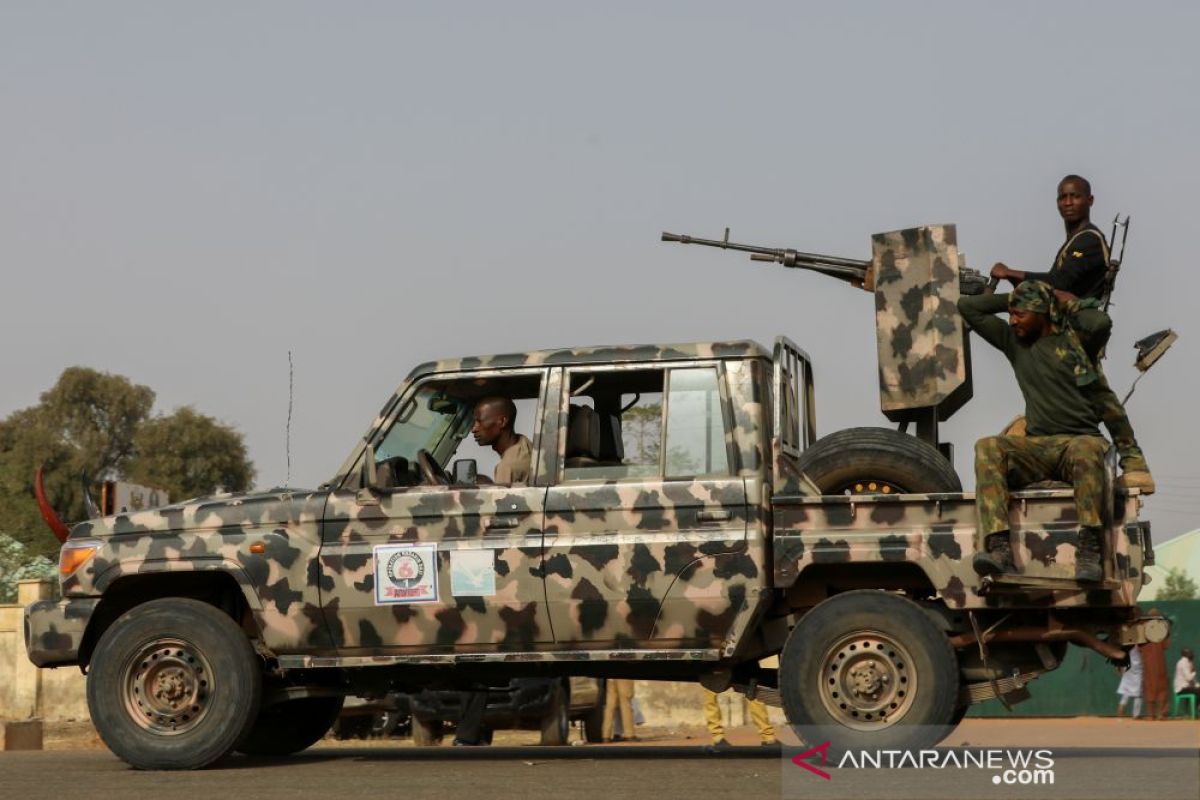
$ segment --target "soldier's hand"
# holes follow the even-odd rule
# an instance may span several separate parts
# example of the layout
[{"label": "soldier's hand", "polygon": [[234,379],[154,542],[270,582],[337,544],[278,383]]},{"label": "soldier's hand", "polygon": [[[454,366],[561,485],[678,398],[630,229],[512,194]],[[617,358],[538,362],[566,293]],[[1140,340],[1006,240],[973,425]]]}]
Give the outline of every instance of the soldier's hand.
[{"label": "soldier's hand", "polygon": [[1065,290],[1055,289],[1054,292],[1055,296],[1059,302],[1064,304],[1072,302],[1078,299],[1077,296]]},{"label": "soldier's hand", "polygon": [[1002,280],[1011,278],[1010,277],[1011,270],[1006,265],[1001,262],[997,262],[991,269],[990,273],[990,277]]}]

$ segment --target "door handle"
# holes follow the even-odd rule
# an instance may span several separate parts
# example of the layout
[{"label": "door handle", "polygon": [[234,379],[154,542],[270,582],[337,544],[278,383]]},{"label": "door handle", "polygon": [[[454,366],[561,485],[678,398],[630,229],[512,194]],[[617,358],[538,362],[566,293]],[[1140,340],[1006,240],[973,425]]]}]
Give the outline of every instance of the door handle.
[{"label": "door handle", "polygon": [[717,510],[713,511],[707,510],[698,512],[697,520],[702,523],[707,522],[725,522],[730,520],[731,516],[730,512],[723,510]]},{"label": "door handle", "polygon": [[494,517],[489,520],[485,526],[487,530],[510,529],[516,528],[518,524],[518,520],[511,517]]}]

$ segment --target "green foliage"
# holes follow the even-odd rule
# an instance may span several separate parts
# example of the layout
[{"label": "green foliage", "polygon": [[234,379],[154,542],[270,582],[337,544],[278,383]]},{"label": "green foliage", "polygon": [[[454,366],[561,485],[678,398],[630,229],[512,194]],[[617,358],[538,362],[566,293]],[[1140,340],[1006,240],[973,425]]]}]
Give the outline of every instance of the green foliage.
[{"label": "green foliage", "polygon": [[1187,600],[1196,599],[1200,592],[1195,581],[1190,578],[1185,571],[1179,568],[1170,568],[1165,575],[1163,588],[1155,594],[1156,600]]},{"label": "green foliage", "polygon": [[181,500],[209,493],[220,487],[228,491],[243,491],[249,488],[254,478],[254,470],[248,459],[241,434],[213,418],[185,406],[170,415],[149,420],[140,427],[135,438],[136,453],[127,470],[127,476],[135,483],[165,489],[173,500]]},{"label": "green foliage", "polygon": [[247,489],[254,474],[239,433],[187,407],[165,417],[150,418],[156,393],[148,387],[134,383],[127,378],[82,367],[67,368],[35,406],[16,411],[0,422],[0,528],[23,546],[29,557],[54,554],[59,545],[41,518],[34,497],[34,472],[41,465],[48,502],[65,521],[78,521],[87,517],[83,493],[83,476],[89,481],[128,479],[151,487],[167,489],[175,500],[211,492],[219,486],[232,490]]},{"label": "green foliage", "polygon": [[11,537],[0,533],[0,604],[10,604],[17,601],[17,581],[32,579],[56,579],[56,564],[44,556],[33,556],[22,544]]}]

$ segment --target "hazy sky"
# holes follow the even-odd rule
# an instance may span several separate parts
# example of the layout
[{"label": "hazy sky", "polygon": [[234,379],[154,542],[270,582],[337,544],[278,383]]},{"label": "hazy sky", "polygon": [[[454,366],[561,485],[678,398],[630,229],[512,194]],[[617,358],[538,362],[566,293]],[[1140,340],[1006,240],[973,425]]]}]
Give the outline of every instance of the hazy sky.
[{"label": "hazy sky", "polygon": [[[1129,410],[1161,489],[1147,504],[1158,541],[1200,525],[1200,433],[1196,421],[1200,337],[1194,189],[1200,182],[1200,3],[1143,3],[503,3],[48,3],[7,1],[0,4],[0,243],[4,271],[0,414],[33,404],[66,366],[83,363],[154,387],[161,412],[187,403],[244,431],[263,487],[284,482],[289,348],[296,364],[292,483],[312,486],[331,475],[409,368],[429,358],[588,344],[791,337],[816,363],[818,431],[885,422],[878,409],[871,297],[828,278],[751,263],[734,254],[658,243],[661,229],[717,238],[728,224],[736,239],[866,259],[871,233],[926,223],[955,222],[970,265],[1046,269],[1063,236],[1053,194],[1063,173],[1090,176],[1103,229],[1118,210],[1133,217],[1107,370],[1120,394],[1134,378],[1132,341],[1169,325],[1181,334],[1178,345],[1141,383]],[[972,484],[972,441],[999,428],[1022,407],[1010,369],[977,340],[975,399],[946,426],[964,482]]]}]

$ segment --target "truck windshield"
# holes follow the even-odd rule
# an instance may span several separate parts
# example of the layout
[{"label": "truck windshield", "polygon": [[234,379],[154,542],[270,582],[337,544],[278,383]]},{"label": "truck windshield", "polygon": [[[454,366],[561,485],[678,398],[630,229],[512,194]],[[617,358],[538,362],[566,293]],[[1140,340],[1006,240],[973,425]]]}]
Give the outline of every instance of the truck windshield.
[{"label": "truck windshield", "polygon": [[376,450],[376,460],[380,461],[397,456],[413,461],[420,450],[424,449],[434,451],[443,440],[447,432],[464,413],[465,405],[463,401],[447,396],[430,383],[418,388],[413,396],[405,402],[394,424]]}]

